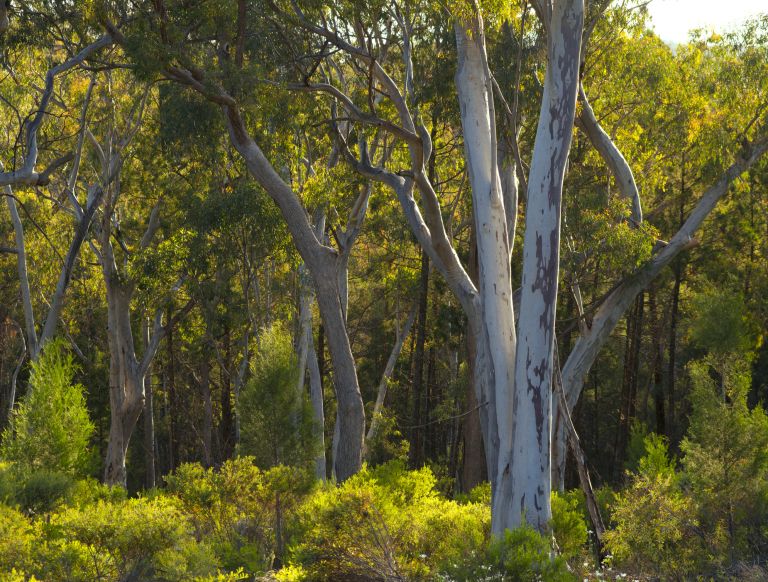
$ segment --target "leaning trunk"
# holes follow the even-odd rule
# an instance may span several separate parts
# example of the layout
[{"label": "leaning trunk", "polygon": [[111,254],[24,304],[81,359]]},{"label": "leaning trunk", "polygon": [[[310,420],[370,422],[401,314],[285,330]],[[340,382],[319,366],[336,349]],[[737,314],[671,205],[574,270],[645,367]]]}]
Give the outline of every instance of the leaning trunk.
[{"label": "leaning trunk", "polygon": [[223,107],[232,144],[242,156],[250,173],[266,191],[278,206],[290,232],[294,243],[311,274],[316,291],[318,304],[325,330],[334,371],[334,382],[338,399],[339,429],[340,436],[334,461],[334,469],[338,480],[343,481],[361,469],[365,422],[364,408],[347,330],[338,285],[335,253],[319,241],[309,222],[307,215],[298,197],[280,177],[267,160],[262,151],[248,133],[246,126],[235,105],[228,104]]}]

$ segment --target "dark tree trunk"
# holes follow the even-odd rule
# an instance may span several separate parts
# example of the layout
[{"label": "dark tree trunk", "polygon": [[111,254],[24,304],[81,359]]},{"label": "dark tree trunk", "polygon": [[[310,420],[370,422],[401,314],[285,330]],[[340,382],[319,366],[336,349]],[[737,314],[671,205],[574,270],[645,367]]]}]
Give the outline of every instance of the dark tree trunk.
[{"label": "dark tree trunk", "polygon": [[680,290],[682,280],[683,270],[681,259],[677,259],[674,268],[674,284],[672,294],[669,331],[668,348],[667,383],[668,412],[667,417],[668,437],[672,442],[676,437],[674,433],[675,418],[675,414],[676,367],[677,328],[679,316]]},{"label": "dark tree trunk", "polygon": [[663,378],[662,368],[664,355],[661,337],[662,327],[661,320],[656,300],[656,292],[654,288],[649,289],[649,312],[651,319],[652,330],[653,360],[653,380],[652,384],[655,409],[655,432],[660,435],[665,435],[666,429]]},{"label": "dark tree trunk", "polygon": [[[221,401],[221,416],[220,427],[222,454],[223,460],[231,458],[233,450],[233,421],[231,380],[227,370],[222,367],[220,371]],[[229,367],[230,352],[229,331],[227,330],[224,340],[224,365]]]},{"label": "dark tree trunk", "polygon": [[[172,471],[176,468],[179,462],[178,434],[179,428],[179,417],[181,413],[179,409],[179,399],[175,382],[175,356],[174,333],[173,327],[170,326],[167,333],[167,350],[168,354],[167,371],[168,390],[170,410],[169,427],[169,470]],[[168,307],[167,321],[172,321],[172,308]]]},{"label": "dark tree trunk", "polygon": [[410,463],[412,467],[420,467],[424,461],[423,438],[423,419],[422,404],[424,388],[423,384],[424,376],[424,363],[429,282],[429,260],[427,254],[422,250],[421,257],[421,265],[419,307],[417,327],[412,396],[413,408],[413,427],[410,442]]},{"label": "dark tree trunk", "polygon": [[[202,433],[203,459],[205,467],[211,467],[213,463],[213,414],[211,393],[210,386],[210,363],[205,354],[202,353],[200,386],[203,403],[203,424]],[[210,353],[210,346],[206,343],[205,347],[207,352]]]},{"label": "dark tree trunk", "polygon": [[[469,369],[466,396],[466,403],[468,414],[464,417],[462,425],[463,451],[461,488],[462,492],[468,492],[481,483],[488,480],[488,473],[475,385],[476,344],[468,329],[466,334],[467,358]],[[479,266],[478,262],[476,238],[473,227],[470,238],[470,247],[468,271],[473,282],[477,284]]]}]

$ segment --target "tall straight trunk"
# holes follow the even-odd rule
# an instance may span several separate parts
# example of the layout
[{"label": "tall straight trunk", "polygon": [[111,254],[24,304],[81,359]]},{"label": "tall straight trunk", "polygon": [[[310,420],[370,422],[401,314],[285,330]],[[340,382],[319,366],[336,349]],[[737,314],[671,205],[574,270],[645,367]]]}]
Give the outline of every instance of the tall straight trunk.
[{"label": "tall straight trunk", "polygon": [[477,400],[474,384],[474,376],[470,371],[470,377],[467,386],[466,394],[467,414],[464,418],[461,425],[461,434],[463,442],[463,454],[461,472],[461,491],[467,492],[488,479],[488,473],[485,454]]},{"label": "tall straight trunk", "polygon": [[414,369],[412,385],[412,401],[413,405],[412,418],[413,427],[410,438],[410,463],[412,467],[420,467],[423,462],[422,410],[425,348],[429,283],[429,259],[423,250],[421,256],[421,265],[418,314],[415,352],[414,359]]},{"label": "tall straight trunk", "polygon": [[324,431],[325,423],[323,391],[320,371],[312,334],[310,332],[308,351],[308,366],[310,386],[310,397],[312,405],[315,438],[318,451],[315,462],[315,476],[320,480],[325,481],[327,477],[326,470],[326,461]]},{"label": "tall straight trunk", "polygon": [[629,429],[637,414],[638,387],[640,371],[640,359],[642,348],[643,329],[645,305],[645,295],[642,290],[637,298],[636,303],[635,320],[633,334],[632,357],[630,376],[630,387],[627,412],[628,423],[627,428]]},{"label": "tall straight trunk", "polygon": [[[156,461],[154,416],[153,403],[153,390],[151,369],[148,369],[144,381],[145,398],[144,407],[144,422],[143,427],[145,467],[145,487],[150,490],[156,486]],[[149,322],[147,318],[144,318],[142,324],[142,334],[145,352],[150,348],[150,337]]]},{"label": "tall straight trunk", "polygon": [[[474,21],[457,23],[455,27],[459,60],[455,78],[459,99],[465,151],[473,197],[474,230],[477,248],[479,321],[473,322],[471,335],[476,342],[474,374],[478,402],[487,403],[481,412],[481,423],[485,425],[486,459],[495,500],[497,476],[504,471],[511,455],[513,414],[512,402],[516,340],[510,262],[511,252],[510,237],[514,235],[514,219],[508,220],[507,207],[515,204],[505,199],[499,169],[492,84],[485,48],[483,24],[479,14]],[[497,518],[498,510],[493,512],[495,524],[503,524]],[[494,533],[503,533],[503,529],[494,526]],[[513,216],[517,208],[509,208]]]},{"label": "tall straight trunk", "polygon": [[551,6],[548,46],[548,62],[538,126],[528,183],[528,201],[523,256],[522,292],[518,342],[515,365],[515,385],[513,401],[514,419],[512,435],[513,451],[506,463],[500,464],[498,491],[494,504],[496,524],[491,527],[496,535],[525,521],[539,531],[546,531],[551,515],[550,497],[551,489],[550,444],[554,333],[558,285],[562,188],[575,114],[584,12],[583,0],[556,0]]},{"label": "tall straight trunk", "polygon": [[[486,455],[480,418],[480,408],[478,404],[477,391],[475,386],[476,376],[474,369],[476,365],[476,344],[468,325],[467,328],[466,338],[467,360],[469,372],[465,401],[466,399],[467,412],[462,421],[461,432],[463,443],[461,490],[467,492],[488,479],[488,473]],[[470,248],[468,266],[468,272],[473,282],[477,285],[478,271],[477,251],[475,231],[473,227],[470,237]]]},{"label": "tall straight trunk", "polygon": [[653,372],[652,370],[653,379],[652,388],[654,402],[655,430],[656,434],[662,435],[666,435],[666,425],[662,366],[664,357],[663,348],[661,337],[662,331],[662,324],[660,315],[658,309],[656,298],[657,294],[656,290],[653,286],[649,291],[649,311],[652,323]]},{"label": "tall straight trunk", "polygon": [[[552,402],[552,432],[551,457],[552,489],[561,492],[565,492],[566,467],[568,455],[567,440],[567,420],[560,398],[554,398]],[[571,292],[567,297],[566,309],[569,316],[574,315],[579,318],[579,327],[586,325],[584,321],[583,304],[581,297],[580,286],[577,281],[572,281]],[[556,347],[558,356],[557,360],[559,365],[561,354],[567,354],[570,349],[573,333],[573,327],[569,327],[563,334],[562,341],[562,347]]]},{"label": "tall straight trunk", "polygon": [[[423,456],[425,462],[435,459],[435,451],[438,445],[435,433],[436,427],[432,421],[432,411],[437,400],[435,374],[435,365],[436,357],[434,345],[430,345],[427,357],[427,367],[425,387],[424,410]],[[437,305],[433,301],[433,317],[436,317],[434,306]]]},{"label": "tall straight trunk", "polygon": [[224,349],[225,366],[220,366],[220,400],[221,404],[220,437],[222,453],[222,461],[232,457],[234,450],[234,446],[232,396],[231,378],[228,372],[230,365],[230,348],[229,344],[230,338],[228,329],[227,328],[224,339],[225,344]]},{"label": "tall straight trunk", "polygon": [[[166,371],[167,375],[167,386],[170,409],[169,428],[169,470],[172,471],[180,464],[179,451],[179,429],[181,413],[175,375],[175,347],[173,330],[168,331],[166,345],[168,358]],[[170,320],[172,307],[168,307],[168,319]]]},{"label": "tall straight trunk", "polygon": [[[300,298],[299,312],[300,330],[299,363],[300,376],[299,381],[299,391],[303,396],[305,377],[305,366],[309,373],[310,391],[310,397],[313,413],[315,443],[318,448],[318,452],[315,462],[315,476],[322,481],[326,481],[326,464],[324,434],[325,426],[325,421],[323,395],[321,373],[314,345],[312,313],[311,305],[314,298],[305,264],[299,268],[299,290]],[[315,231],[318,238],[324,236],[325,226],[325,216],[323,212],[317,212],[315,223]]]},{"label": "tall straight trunk", "polygon": [[619,478],[623,471],[622,467],[625,456],[631,425],[634,417],[637,379],[639,360],[639,339],[642,322],[643,296],[642,291],[636,299],[634,308],[627,317],[627,329],[625,339],[624,362],[624,371],[620,404],[619,424],[616,436],[616,444],[614,452],[614,465],[615,477]]},{"label": "tall straight trunk", "polygon": [[[203,423],[202,432],[203,460],[205,467],[211,467],[213,464],[213,411],[210,384],[210,362],[206,354],[201,354],[202,358],[201,364],[200,381],[200,389],[203,402]],[[211,348],[207,344],[205,348]]]},{"label": "tall straight trunk", "polygon": [[678,325],[679,315],[680,292],[683,273],[683,267],[682,260],[678,258],[674,266],[674,281],[670,311],[668,347],[667,384],[668,412],[667,416],[668,436],[671,441],[676,438],[676,434],[674,433],[676,396],[675,392],[676,376],[677,329]]}]

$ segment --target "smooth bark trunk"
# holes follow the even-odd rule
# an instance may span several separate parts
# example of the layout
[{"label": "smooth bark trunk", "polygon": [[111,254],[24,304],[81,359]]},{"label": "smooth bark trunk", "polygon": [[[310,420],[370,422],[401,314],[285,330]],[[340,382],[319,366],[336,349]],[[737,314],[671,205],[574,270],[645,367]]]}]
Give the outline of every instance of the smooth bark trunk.
[{"label": "smooth bark trunk", "polygon": [[279,176],[247,131],[245,124],[235,104],[229,101],[223,107],[227,120],[230,137],[233,145],[243,158],[250,173],[272,198],[279,208],[298,251],[311,274],[314,282],[320,313],[323,321],[334,371],[334,381],[338,400],[339,430],[340,435],[337,453],[334,459],[334,471],[338,480],[343,481],[361,469],[365,422],[364,407],[358,383],[355,365],[346,328],[345,315],[340,298],[338,285],[337,254],[318,240],[297,195]]},{"label": "smooth bark trunk", "polygon": [[486,404],[480,418],[485,417],[486,457],[496,510],[492,513],[495,533],[503,533],[503,521],[498,520],[499,513],[496,505],[498,478],[511,458],[513,414],[512,402],[516,341],[510,263],[511,251],[510,236],[514,236],[514,224],[508,220],[506,205],[515,203],[505,199],[499,169],[492,82],[486,55],[482,20],[478,17],[472,22],[457,23],[456,28],[458,66],[455,78],[459,99],[465,151],[473,199],[474,227],[477,248],[479,321],[473,322],[472,337],[476,340],[474,373],[477,400]]},{"label": "smooth bark trunk", "polygon": [[494,500],[493,532],[498,535],[508,528],[517,527],[524,521],[540,532],[546,531],[551,517],[550,495],[551,491],[551,406],[555,315],[558,286],[562,187],[575,115],[584,9],[582,0],[554,1],[549,16],[548,60],[541,110],[528,182],[528,189],[518,344],[515,365],[513,451],[507,462],[501,461],[497,496]]},{"label": "smooth bark trunk", "polygon": [[380,424],[381,416],[387,394],[388,384],[394,372],[395,366],[399,357],[405,342],[410,333],[416,317],[417,312],[416,305],[414,305],[407,317],[402,329],[398,329],[395,342],[388,359],[378,387],[376,400],[372,414],[368,432],[366,436],[366,455],[367,453],[369,444],[376,438]]}]

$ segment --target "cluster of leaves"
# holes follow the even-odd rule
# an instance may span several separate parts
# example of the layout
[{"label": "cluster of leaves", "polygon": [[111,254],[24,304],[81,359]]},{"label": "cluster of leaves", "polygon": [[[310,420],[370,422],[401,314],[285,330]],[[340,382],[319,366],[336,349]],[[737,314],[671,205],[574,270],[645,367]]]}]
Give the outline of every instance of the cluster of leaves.
[{"label": "cluster of leaves", "polygon": [[63,340],[53,340],[46,345],[38,360],[32,364],[32,370],[26,394],[14,411],[9,425],[3,433],[0,455],[3,459],[12,463],[15,470],[27,476],[38,470],[56,471],[72,477],[85,475],[90,468],[92,459],[87,448],[94,429],[85,404],[83,385],[72,383],[77,369],[71,354],[67,351]]},{"label": "cluster of leaves", "polygon": [[606,534],[607,544],[616,562],[635,571],[680,578],[703,572],[719,576],[731,573],[740,563],[762,553],[768,545],[768,537],[763,526],[768,515],[768,419],[761,405],[751,409],[746,405],[750,379],[748,361],[731,353],[729,360],[709,355],[689,366],[693,388],[691,400],[693,410],[687,435],[681,444],[681,469],[669,455],[666,440],[653,433],[644,440],[645,455],[640,459],[636,473],[630,474],[630,486],[618,495],[611,509],[614,528]]}]

